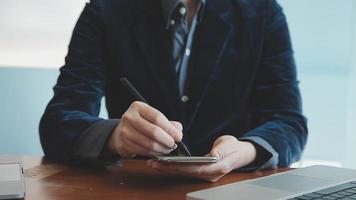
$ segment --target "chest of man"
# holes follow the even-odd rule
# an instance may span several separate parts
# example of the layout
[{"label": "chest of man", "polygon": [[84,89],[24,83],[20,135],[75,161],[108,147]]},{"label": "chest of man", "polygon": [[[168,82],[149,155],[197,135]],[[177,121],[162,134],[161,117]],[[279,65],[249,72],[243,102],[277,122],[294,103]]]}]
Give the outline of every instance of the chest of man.
[{"label": "chest of man", "polygon": [[186,135],[184,139],[189,143],[189,137],[194,137],[194,143],[210,141],[221,133],[228,131],[232,131],[243,134],[248,128],[249,114],[249,103],[256,75],[258,71],[259,53],[262,48],[261,26],[254,24],[248,24],[237,11],[236,7],[217,8],[207,4],[204,13],[204,17],[195,32],[191,47],[186,81],[189,82],[184,94],[180,93],[177,75],[171,53],[171,37],[165,26],[161,11],[156,7],[147,7],[135,18],[131,24],[126,24],[120,20],[112,24],[107,34],[108,40],[105,45],[105,50],[107,58],[107,66],[106,75],[107,79],[106,100],[108,111],[111,118],[120,118],[134,99],[120,85],[120,78],[125,76],[132,82],[149,102],[153,106],[157,108],[171,120],[175,120],[183,122]]}]

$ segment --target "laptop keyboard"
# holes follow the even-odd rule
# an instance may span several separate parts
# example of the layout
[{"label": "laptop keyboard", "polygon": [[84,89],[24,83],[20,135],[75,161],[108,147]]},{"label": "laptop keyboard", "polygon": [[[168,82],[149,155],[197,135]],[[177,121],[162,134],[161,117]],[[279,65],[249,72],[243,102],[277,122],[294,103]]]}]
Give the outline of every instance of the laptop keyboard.
[{"label": "laptop keyboard", "polygon": [[292,198],[292,200],[356,200],[356,181],[352,182],[325,189],[315,192],[303,195],[298,197]]}]

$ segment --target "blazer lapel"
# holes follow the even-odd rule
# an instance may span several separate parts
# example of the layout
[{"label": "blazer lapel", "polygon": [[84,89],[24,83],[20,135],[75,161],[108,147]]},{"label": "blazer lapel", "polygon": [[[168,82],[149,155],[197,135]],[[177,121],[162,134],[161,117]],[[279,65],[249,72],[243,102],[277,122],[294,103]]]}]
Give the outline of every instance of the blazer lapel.
[{"label": "blazer lapel", "polygon": [[188,90],[189,95],[193,101],[193,111],[190,116],[189,125],[191,125],[199,109],[211,82],[214,78],[215,72],[218,68],[221,59],[224,54],[227,43],[228,44],[232,29],[228,16],[227,16],[230,11],[231,3],[226,0],[207,0],[202,22],[199,26],[195,35],[195,41],[193,42],[191,62],[189,67]]},{"label": "blazer lapel", "polygon": [[171,59],[170,50],[170,40],[168,31],[165,29],[164,20],[162,13],[160,1],[145,1],[147,0],[138,2],[138,14],[134,26],[134,36],[140,49],[141,49],[148,66],[157,84],[157,87],[165,100],[170,110],[171,120],[177,120],[183,122],[185,122],[183,105],[181,104],[177,78]]}]

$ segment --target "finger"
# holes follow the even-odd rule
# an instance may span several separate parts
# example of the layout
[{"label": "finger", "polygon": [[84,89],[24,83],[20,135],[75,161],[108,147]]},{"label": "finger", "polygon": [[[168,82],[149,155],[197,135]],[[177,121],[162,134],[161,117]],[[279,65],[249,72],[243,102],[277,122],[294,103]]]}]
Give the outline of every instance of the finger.
[{"label": "finger", "polygon": [[209,176],[213,175],[218,174],[218,169],[219,165],[217,163],[209,164],[180,164],[162,163],[155,161],[154,160],[151,166],[154,168],[162,172],[173,174],[177,174],[186,176],[197,177]]},{"label": "finger", "polygon": [[131,125],[139,132],[142,133],[153,140],[163,145],[168,148],[172,149],[175,147],[175,143],[174,139],[158,126],[154,124],[153,124],[140,116],[137,112],[136,115],[132,117],[128,116],[131,118],[129,120]]},{"label": "finger", "polygon": [[238,152],[235,152],[225,157],[221,160],[221,163],[224,163],[224,166],[221,168],[224,168],[224,170],[228,171],[227,173],[231,171],[232,170],[240,168],[244,166],[245,164],[240,161],[242,161],[241,156],[242,155]]},{"label": "finger", "polygon": [[150,159],[146,161],[146,165],[150,167],[152,166],[153,161],[154,160]]},{"label": "finger", "polygon": [[197,175],[199,174],[193,173],[189,173],[173,170],[167,169],[169,168],[156,167],[154,163],[151,167],[155,170],[157,171],[165,174],[176,175],[188,177],[203,179],[205,180],[207,177],[208,176]]},{"label": "finger", "polygon": [[224,138],[225,137],[220,137],[214,141],[213,146],[213,147],[217,146],[223,142],[225,141]]},{"label": "finger", "polygon": [[182,132],[177,129],[163,114],[156,109],[146,104],[142,103],[141,108],[139,112],[142,117],[154,124],[155,124],[161,128],[168,134],[176,141],[181,141],[183,136]]},{"label": "finger", "polygon": [[125,141],[125,146],[123,147],[125,151],[128,155],[126,156],[129,157],[133,154],[141,155],[143,156],[160,155],[161,153],[149,150],[128,140]]},{"label": "finger", "polygon": [[224,144],[226,141],[225,142],[224,137],[220,137],[214,141],[212,150],[210,151],[208,155],[210,156],[219,157],[220,159],[221,154],[220,156],[221,152],[221,148]]},{"label": "finger", "polygon": [[238,144],[238,140],[235,138],[225,137],[221,137],[215,141],[212,149],[209,154],[216,157],[223,158],[231,154],[237,150]]},{"label": "finger", "polygon": [[176,121],[171,121],[171,122],[179,131],[183,131],[183,126],[180,122]]},{"label": "finger", "polygon": [[223,158],[227,156],[228,156],[236,151],[236,144],[229,144],[221,143],[221,144],[215,147],[211,150],[209,154],[214,157]]},{"label": "finger", "polygon": [[216,164],[182,164],[184,165],[178,164],[171,164],[161,163],[154,161],[150,161],[148,166],[149,166],[158,171],[162,173],[178,175],[197,178],[203,180],[211,182],[214,182],[218,180],[231,170],[224,168],[226,169],[219,169],[220,166]]},{"label": "finger", "polygon": [[230,143],[236,142],[238,141],[236,137],[229,135],[224,135],[220,137],[214,141],[213,147],[220,145],[221,143],[232,142]]},{"label": "finger", "polygon": [[222,176],[230,172],[234,169],[237,169],[243,167],[244,165],[241,161],[241,156],[239,152],[234,152],[223,158],[218,162],[216,164],[213,169],[205,169],[209,172],[201,175],[203,175],[207,177],[211,177]]},{"label": "finger", "polygon": [[158,171],[169,174],[175,174],[187,176],[191,176],[195,173],[189,173],[187,172],[192,172],[192,169],[188,170],[187,168],[190,168],[190,164],[186,164],[185,167],[186,170],[176,170],[182,167],[184,166],[180,164],[160,163],[162,162],[153,161],[150,163],[152,168]]},{"label": "finger", "polygon": [[136,144],[136,145],[140,146],[150,152],[156,152],[162,154],[169,154],[173,149],[162,145],[159,143],[158,143],[150,138],[139,132],[134,128],[132,127],[128,127],[126,131],[125,138],[132,143]]}]

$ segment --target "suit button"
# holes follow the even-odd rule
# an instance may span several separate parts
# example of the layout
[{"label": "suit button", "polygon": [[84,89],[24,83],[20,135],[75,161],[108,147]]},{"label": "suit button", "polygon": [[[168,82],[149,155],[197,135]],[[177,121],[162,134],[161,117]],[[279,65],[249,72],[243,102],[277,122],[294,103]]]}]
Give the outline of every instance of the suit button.
[{"label": "suit button", "polygon": [[181,97],[181,101],[184,103],[187,103],[189,101],[189,97],[185,95]]},{"label": "suit button", "polygon": [[188,47],[185,51],[185,55],[188,56],[190,56],[191,55],[191,51]]},{"label": "suit button", "polygon": [[186,8],[185,7],[181,7],[179,10],[179,11],[181,15],[185,15],[186,11]]}]

